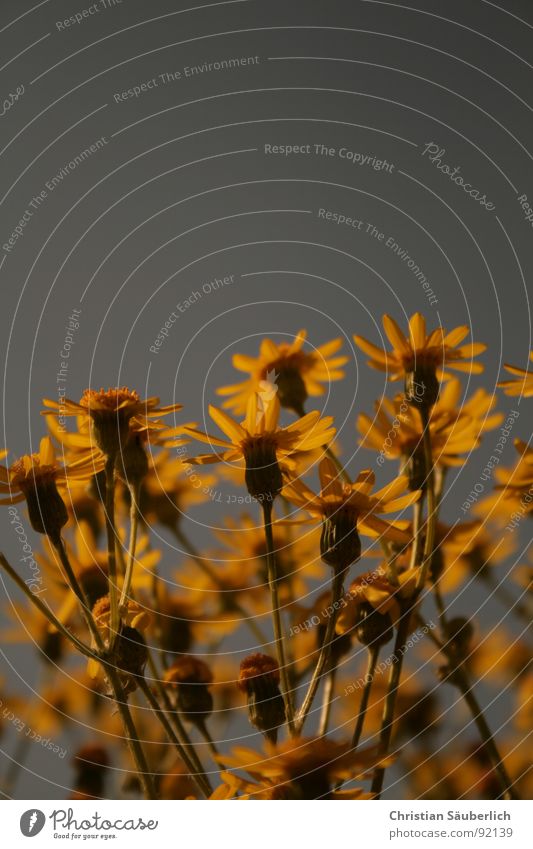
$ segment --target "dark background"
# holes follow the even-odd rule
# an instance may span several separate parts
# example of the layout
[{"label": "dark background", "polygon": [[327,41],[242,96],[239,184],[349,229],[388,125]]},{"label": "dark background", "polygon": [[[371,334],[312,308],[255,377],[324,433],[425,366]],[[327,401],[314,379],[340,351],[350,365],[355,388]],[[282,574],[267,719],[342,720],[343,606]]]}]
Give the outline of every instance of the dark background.
[{"label": "dark background", "polygon": [[[3,0],[0,12],[0,100],[23,84],[25,93],[0,119],[0,244],[5,244],[33,197],[72,159],[102,136],[108,143],[66,176],[38,207],[12,251],[0,250],[3,445],[15,456],[37,448],[44,429],[39,413],[42,396],[54,397],[66,322],[74,307],[82,313],[69,363],[67,395],[77,400],[85,387],[125,384],[185,405],[185,419],[200,421],[217,385],[234,382],[231,353],[255,353],[261,335],[290,336],[306,326],[312,345],[342,335],[350,358],[345,381],[319,400],[322,411],[336,415],[340,441],[352,473],[376,460],[357,446],[354,421],[385,389],[381,374],[370,371],[351,341],[354,331],[377,342],[385,310],[402,322],[414,311],[424,311],[431,326],[469,323],[475,340],[488,343],[485,374],[470,383],[493,391],[504,361],[525,365],[532,344],[528,284],[533,260],[531,224],[525,221],[516,196],[526,193],[533,200],[532,155],[530,150],[533,10],[529,1],[430,0],[409,6],[394,2],[251,0],[211,3],[124,0],[60,32],[55,23],[91,5],[83,2]],[[68,764],[34,747],[16,789],[23,798],[62,798],[69,781]],[[468,467],[450,474],[444,508],[447,521],[461,519],[460,508],[498,440],[490,433]],[[264,155],[264,144],[316,144],[367,154],[393,163],[392,174],[336,157]],[[7,645],[0,674],[29,699],[36,679],[33,652]],[[205,283],[234,274],[234,282],[203,296],[180,317],[157,356],[148,350],[174,307]],[[491,213],[463,192],[421,154],[430,141],[445,149],[444,160],[496,205]],[[407,251],[428,279],[439,302],[432,306],[407,264],[365,230],[370,222]],[[158,74],[239,56],[260,57],[257,63],[162,83]],[[211,504],[192,512],[187,529],[199,544],[206,539],[206,527],[219,524],[228,509]],[[365,221],[361,231],[319,219],[321,207]],[[488,712],[495,729],[508,722],[508,697],[504,691]],[[116,103],[114,95],[156,77],[159,85],[133,99]],[[1,516],[2,549],[15,558],[18,544],[5,514]],[[492,627],[505,615],[495,600],[485,600],[479,617]],[[531,401],[523,401],[516,435],[529,440]],[[476,588],[467,587],[456,604],[471,612],[481,604]],[[500,408],[505,414],[518,403],[500,395]],[[8,761],[16,741],[8,735],[2,742]],[[168,549],[166,563],[176,564],[176,553]],[[71,752],[77,736],[72,731],[66,745]],[[401,782],[388,795],[402,796]],[[7,585],[1,593],[17,598]]]}]

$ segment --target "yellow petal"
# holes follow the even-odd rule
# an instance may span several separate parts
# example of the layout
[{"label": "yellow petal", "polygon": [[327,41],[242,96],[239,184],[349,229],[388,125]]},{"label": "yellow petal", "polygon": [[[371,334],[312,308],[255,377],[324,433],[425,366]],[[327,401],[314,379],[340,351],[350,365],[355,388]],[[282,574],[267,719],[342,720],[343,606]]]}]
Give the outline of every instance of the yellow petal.
[{"label": "yellow petal", "polygon": [[395,350],[399,351],[401,353],[410,353],[410,347],[406,337],[397,323],[390,315],[384,315],[382,320],[383,322],[383,326],[388,337]]}]

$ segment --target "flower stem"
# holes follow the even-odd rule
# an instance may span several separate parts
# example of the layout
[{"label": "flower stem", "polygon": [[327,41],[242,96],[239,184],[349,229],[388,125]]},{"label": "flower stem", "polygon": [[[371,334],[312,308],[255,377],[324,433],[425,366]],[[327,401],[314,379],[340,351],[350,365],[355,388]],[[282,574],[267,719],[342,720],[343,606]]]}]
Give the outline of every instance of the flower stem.
[{"label": "flower stem", "polygon": [[435,491],[435,479],[432,455],[431,436],[429,424],[430,412],[426,405],[422,405],[420,413],[422,422],[426,480],[427,510],[426,529],[422,563],[420,567],[417,583],[417,590],[421,590],[424,586],[431,564],[434,548],[437,522],[438,502]]},{"label": "flower stem", "polygon": [[115,457],[109,456],[106,461],[105,470],[105,517],[107,540],[110,607],[111,612],[109,650],[113,651],[120,625],[118,597],[116,549],[115,506],[114,502],[115,488],[114,477]]},{"label": "flower stem", "polygon": [[[380,757],[385,758],[388,754],[392,736],[395,706],[399,687],[406,641],[409,633],[412,610],[412,601],[410,600],[401,606],[401,614],[397,632],[384,707],[379,741]],[[378,767],[375,772],[370,791],[375,794],[376,799],[380,798],[383,786],[385,767]]]},{"label": "flower stem", "polygon": [[277,656],[284,699],[288,726],[291,734],[295,732],[293,703],[289,671],[286,659],[283,630],[281,616],[279,594],[279,583],[272,530],[272,503],[266,500],[262,503],[266,548],[268,579],[271,597],[273,625]]},{"label": "flower stem", "polygon": [[139,517],[138,501],[139,493],[139,485],[129,487],[131,500],[130,515],[130,537],[128,551],[128,557],[122,589],[118,605],[120,614],[127,603],[133,576],[137,538]]},{"label": "flower stem", "polygon": [[201,793],[207,798],[211,795],[212,789],[205,773],[201,772],[197,772],[197,765],[193,763],[187,748],[179,738],[169,721],[163,708],[159,705],[148,684],[144,678],[139,678],[138,681],[140,687],[151,707],[156,717],[161,724],[171,741],[176,748],[180,756],[190,771],[191,778],[195,781]]},{"label": "flower stem", "polygon": [[76,596],[81,607],[83,615],[90,632],[99,651],[103,651],[104,645],[93,616],[85,594],[76,576],[72,567],[62,538],[59,536],[56,541],[51,540],[59,556],[72,590]]},{"label": "flower stem", "polygon": [[450,680],[458,687],[470,711],[491,762],[502,791],[503,798],[507,800],[515,800],[520,798],[518,794],[513,787],[513,783],[505,767],[489,726],[464,668],[459,665],[453,672]]},{"label": "flower stem", "polygon": [[[175,707],[172,703],[163,684],[152,653],[148,651],[148,664],[153,676],[152,680],[163,707],[175,731],[179,744],[181,747],[180,755],[189,769],[191,773],[201,776],[207,775],[194,746],[183,724]],[[206,788],[211,791],[206,778]]]},{"label": "flower stem", "polygon": [[318,732],[319,737],[326,736],[330,718],[336,679],[337,667],[331,665],[328,671],[323,693],[322,706]]},{"label": "flower stem", "polygon": [[328,446],[324,446],[324,451],[327,457],[331,459],[338,471],[340,476],[346,483],[351,484],[351,481],[348,473],[332,449]]},{"label": "flower stem", "polygon": [[149,771],[145,755],[127,700],[117,669],[111,664],[105,664],[105,671],[113,690],[115,702],[119,711],[124,728],[127,736],[127,740],[146,799],[156,799],[156,794],[153,781],[153,775]]},{"label": "flower stem", "polygon": [[380,650],[380,646],[370,646],[368,650],[368,662],[367,671],[365,677],[365,683],[362,695],[357,718],[352,738],[352,750],[355,751],[359,744],[367,711],[369,698],[374,679],[376,667]]},{"label": "flower stem", "polygon": [[216,744],[211,735],[205,721],[196,721],[196,726],[206,742],[210,751],[214,758],[220,770],[226,770],[220,759],[220,754]]},{"label": "flower stem", "polygon": [[74,646],[80,653],[89,658],[98,658],[94,651],[87,645],[80,640],[65,627],[55,615],[49,607],[42,602],[40,598],[31,591],[25,582],[12,567],[6,559],[4,555],[0,553],[0,563],[12,579],[44,617],[48,619],[52,626],[74,645]]},{"label": "flower stem", "polygon": [[335,570],[332,579],[332,600],[331,604],[333,610],[327,621],[325,636],[321,647],[319,657],[308,688],[304,701],[296,719],[296,730],[299,735],[303,726],[312,704],[319,686],[330,655],[332,642],[334,638],[337,615],[338,602],[342,595],[343,590],[344,570]]}]

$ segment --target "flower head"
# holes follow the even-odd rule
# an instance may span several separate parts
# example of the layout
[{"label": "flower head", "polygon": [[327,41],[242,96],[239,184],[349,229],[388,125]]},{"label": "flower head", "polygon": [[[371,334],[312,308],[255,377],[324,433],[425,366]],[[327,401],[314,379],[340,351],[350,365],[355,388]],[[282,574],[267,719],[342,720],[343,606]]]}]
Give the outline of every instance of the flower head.
[{"label": "flower head", "polygon": [[248,379],[240,383],[222,387],[217,390],[219,395],[230,396],[223,406],[239,414],[245,414],[250,397],[260,390],[262,382],[275,383],[274,389],[278,394],[281,406],[295,410],[299,415],[303,415],[303,406],[308,396],[318,396],[324,393],[324,384],[344,378],[344,373],[341,367],[346,363],[348,358],[344,356],[334,356],[342,346],[342,339],[336,339],[310,351],[304,351],[303,347],[306,339],[306,331],[301,329],[292,342],[285,342],[278,344],[268,338],[262,340],[258,358],[236,354],[233,358],[233,365],[239,370],[248,374]]},{"label": "flower head", "polygon": [[202,464],[222,461],[239,463],[245,470],[245,478],[249,493],[260,500],[272,500],[283,489],[282,473],[295,470],[301,460],[305,460],[312,452],[328,443],[335,433],[330,416],[321,418],[318,411],[309,413],[286,427],[280,427],[278,423],[280,410],[279,400],[275,397],[267,404],[260,404],[259,396],[255,393],[248,402],[246,418],[241,425],[221,410],[213,406],[209,407],[210,415],[227,437],[222,439],[186,426],[183,430],[201,441],[224,448],[223,452],[197,456],[187,462]]},{"label": "flower head", "polygon": [[409,330],[406,336],[392,317],[387,315],[383,315],[383,327],[392,347],[392,352],[384,351],[356,334],[353,339],[363,351],[370,356],[369,365],[388,374],[389,380],[394,381],[404,378],[407,396],[410,402],[431,405],[437,400],[439,389],[439,381],[450,377],[444,369],[452,369],[470,374],[483,372],[482,364],[473,362],[473,358],[485,350],[486,346],[480,343],[461,344],[469,332],[468,326],[460,326],[447,333],[441,326],[428,334],[424,317],[420,313],[416,313],[409,319]]},{"label": "flower head", "polygon": [[[437,401],[431,410],[428,424],[434,462],[439,467],[461,466],[466,461],[461,455],[471,451],[479,445],[483,433],[498,426],[504,418],[502,414],[491,412],[497,400],[483,389],[477,390],[467,401],[460,405],[461,386],[459,380],[452,378],[445,385]],[[361,445],[378,450],[385,459],[402,459],[413,488],[423,488],[426,479],[423,441],[424,423],[418,407],[407,403],[405,397],[399,394],[392,400],[384,398],[376,406],[376,412],[373,418],[365,414],[358,416],[357,427],[362,436]]]},{"label": "flower head", "polygon": [[140,432],[149,430],[154,424],[153,419],[180,410],[182,405],[159,406],[160,400],[155,396],[142,400],[137,392],[124,387],[97,390],[85,389],[79,403],[66,399],[60,403],[45,398],[43,402],[48,409],[43,411],[43,415],[53,415],[62,419],[68,416],[82,416],[82,419],[90,418],[95,439],[98,446],[105,455],[115,457],[126,444],[131,431]]},{"label": "flower head", "polygon": [[339,742],[323,738],[295,738],[276,745],[266,743],[266,755],[244,748],[236,748],[232,754],[224,756],[224,762],[229,768],[245,771],[251,778],[244,778],[226,771],[221,774],[224,782],[230,787],[234,794],[241,791],[246,799],[273,799],[300,800],[313,799],[372,798],[360,788],[343,792],[333,790],[337,782],[365,777],[375,766],[390,762],[390,758],[380,759],[376,749],[354,750],[350,743]]},{"label": "flower head", "polygon": [[417,501],[421,491],[405,492],[408,482],[407,477],[401,476],[372,494],[376,475],[370,470],[363,470],[353,483],[346,483],[341,480],[334,464],[329,458],[324,458],[319,465],[321,488],[320,495],[316,495],[299,480],[292,481],[284,487],[283,494],[293,503],[311,514],[310,522],[319,520],[323,521],[322,554],[324,561],[337,568],[345,569],[359,558],[361,549],[358,534],[360,533],[373,537],[380,537],[404,544],[409,542],[411,536],[396,524],[381,519],[378,514],[386,514],[402,510]]},{"label": "flower head", "polygon": [[53,540],[57,540],[62,527],[67,523],[68,517],[67,511],[58,489],[68,490],[70,482],[89,481],[95,472],[100,470],[94,463],[94,457],[85,457],[66,465],[59,464],[50,437],[44,437],[40,443],[39,452],[23,456],[12,464],[8,469],[0,466],[0,493],[8,496],[0,500],[0,504],[12,504],[26,500],[32,526],[37,532],[49,535]]}]

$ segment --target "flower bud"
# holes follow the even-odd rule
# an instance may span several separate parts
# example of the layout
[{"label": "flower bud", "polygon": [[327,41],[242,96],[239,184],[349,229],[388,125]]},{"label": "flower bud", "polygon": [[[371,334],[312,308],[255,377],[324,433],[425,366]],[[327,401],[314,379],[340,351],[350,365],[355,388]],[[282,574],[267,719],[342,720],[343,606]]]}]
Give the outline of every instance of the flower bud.
[{"label": "flower bud", "polygon": [[144,639],[140,632],[135,628],[127,626],[123,626],[116,644],[116,652],[115,659],[116,665],[120,672],[126,676],[126,692],[133,692],[137,686],[135,679],[143,676],[148,657],[148,650]]},{"label": "flower bud", "polygon": [[347,504],[336,508],[330,515],[325,517],[322,524],[322,531],[320,545],[322,561],[337,571],[345,571],[361,557],[361,544],[357,529],[357,513],[354,508]]},{"label": "flower bud", "polygon": [[109,758],[106,750],[98,744],[88,744],[79,749],[72,760],[73,767],[75,771],[75,789],[70,798],[76,799],[101,798],[104,794],[104,788],[106,772],[109,766]]},{"label": "flower bud", "polygon": [[298,368],[294,368],[289,365],[282,368],[277,372],[276,383],[278,391],[278,398],[281,406],[294,411],[300,416],[304,416],[304,405],[307,399],[308,395],[305,383]]},{"label": "flower bud", "polygon": [[277,458],[275,441],[267,436],[262,435],[249,437],[243,445],[246,468],[245,473],[245,480],[248,491],[251,496],[259,501],[268,501],[272,502],[282,489],[283,483],[281,470]]},{"label": "flower bud", "polygon": [[275,743],[277,739],[277,730],[285,721],[285,704],[279,687],[280,677],[278,664],[276,660],[267,655],[258,653],[248,656],[241,662],[238,686],[241,691],[246,694],[248,701],[249,718],[252,725],[264,733],[266,738]]},{"label": "flower bud", "polygon": [[137,488],[145,477],[148,471],[148,458],[140,434],[135,433],[130,435],[126,443],[121,449],[117,456],[116,465],[116,470],[118,475],[128,486]]},{"label": "flower bud", "polygon": [[214,680],[210,669],[203,661],[190,655],[184,655],[175,661],[173,665],[165,672],[164,679],[165,683],[177,691],[177,707],[187,720],[200,728],[213,710],[213,699],[208,687]]},{"label": "flower bud", "polygon": [[23,459],[13,464],[12,469],[13,480],[17,483],[26,500],[30,522],[33,529],[37,532],[48,536],[53,543],[57,543],[60,538],[61,530],[68,520],[67,510],[57,488],[55,470],[42,470],[35,466],[28,472],[25,471]]},{"label": "flower bud", "polygon": [[391,617],[388,613],[383,614],[373,608],[369,602],[364,602],[358,607],[356,627],[356,636],[361,644],[374,648],[384,645],[393,638],[393,629]]}]

